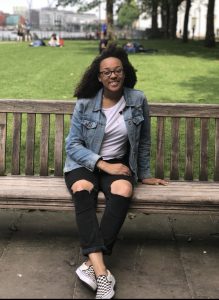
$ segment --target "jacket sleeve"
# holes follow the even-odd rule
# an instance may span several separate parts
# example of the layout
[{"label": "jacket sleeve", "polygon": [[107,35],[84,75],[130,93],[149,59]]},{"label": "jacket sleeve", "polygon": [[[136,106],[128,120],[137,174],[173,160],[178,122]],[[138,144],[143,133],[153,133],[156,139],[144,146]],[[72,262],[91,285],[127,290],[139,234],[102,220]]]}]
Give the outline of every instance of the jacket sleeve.
[{"label": "jacket sleeve", "polygon": [[83,167],[84,167],[92,171],[94,171],[97,161],[102,157],[100,156],[89,149],[85,147],[85,141],[83,140],[82,127],[82,122],[83,106],[80,101],[77,101],[75,107],[72,117],[71,123],[71,127],[68,135],[66,139],[65,149],[68,156],[77,163]]}]

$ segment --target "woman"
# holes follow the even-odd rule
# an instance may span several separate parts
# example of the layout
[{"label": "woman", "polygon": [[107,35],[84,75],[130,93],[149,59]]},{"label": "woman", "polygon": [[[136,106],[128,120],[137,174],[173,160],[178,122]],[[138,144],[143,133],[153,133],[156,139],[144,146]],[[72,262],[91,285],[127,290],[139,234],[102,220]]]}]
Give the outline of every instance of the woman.
[{"label": "woman", "polygon": [[[135,183],[140,180],[143,184],[166,184],[166,181],[150,177],[150,128],[147,102],[143,92],[133,89],[136,82],[136,73],[124,49],[111,45],[97,57],[93,61],[83,76],[74,94],[78,99],[73,114],[70,131],[66,139],[66,152],[67,156],[64,169],[66,184],[72,194],[75,205],[76,217],[80,238],[82,254],[88,258],[81,266],[77,268],[76,273],[80,279],[96,292],[96,299],[111,299],[114,295],[115,279],[105,265],[103,255],[111,253],[118,234],[126,217],[132,196]],[[98,190],[103,190],[106,200],[106,207],[99,225],[96,213],[96,203]]]}]

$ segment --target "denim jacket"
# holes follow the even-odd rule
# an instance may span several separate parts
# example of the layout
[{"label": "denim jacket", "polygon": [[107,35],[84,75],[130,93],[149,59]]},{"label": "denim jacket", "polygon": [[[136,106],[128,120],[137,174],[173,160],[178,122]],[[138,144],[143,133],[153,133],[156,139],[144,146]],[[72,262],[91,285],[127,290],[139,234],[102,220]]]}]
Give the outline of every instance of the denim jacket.
[{"label": "denim jacket", "polygon": [[[65,148],[66,152],[66,159],[64,169],[65,173],[82,166],[92,171],[94,171],[97,162],[101,157],[99,154],[104,135],[106,122],[106,118],[101,109],[103,89],[100,89],[94,98],[88,99],[78,99],[76,103],[72,117],[70,130],[66,140],[66,144]],[[124,88],[124,96],[126,103],[126,105],[122,113],[127,129],[128,138],[130,146],[129,149],[129,164],[131,169],[134,174],[136,182],[139,180],[146,178],[151,177],[150,172],[150,132],[149,109],[146,99],[142,91],[129,88]]]}]

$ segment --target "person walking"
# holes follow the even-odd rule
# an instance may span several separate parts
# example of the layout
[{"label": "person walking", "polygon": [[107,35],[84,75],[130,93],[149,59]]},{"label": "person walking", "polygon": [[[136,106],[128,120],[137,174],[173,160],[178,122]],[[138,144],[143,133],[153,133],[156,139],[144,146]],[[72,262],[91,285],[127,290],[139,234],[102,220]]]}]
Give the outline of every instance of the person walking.
[{"label": "person walking", "polygon": [[[140,181],[144,184],[168,184],[165,180],[152,177],[150,173],[150,131],[149,110],[146,98],[141,91],[134,89],[137,80],[135,69],[129,61],[127,53],[120,47],[112,44],[95,58],[82,77],[74,93],[77,99],[72,117],[70,130],[65,142],[66,158],[64,169],[65,181],[75,205],[75,212],[82,252],[86,260],[76,269],[76,273],[80,280],[96,292],[96,299],[110,299],[114,297],[116,279],[104,262],[104,255],[111,255],[119,232],[125,220],[131,201],[135,184]],[[100,189],[105,195],[105,210],[99,223],[96,213],[97,196]]]}]

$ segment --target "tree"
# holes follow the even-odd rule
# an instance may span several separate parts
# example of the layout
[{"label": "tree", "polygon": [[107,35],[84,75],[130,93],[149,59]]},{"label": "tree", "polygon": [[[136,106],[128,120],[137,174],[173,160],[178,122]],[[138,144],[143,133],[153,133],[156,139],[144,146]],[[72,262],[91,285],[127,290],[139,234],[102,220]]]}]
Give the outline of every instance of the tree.
[{"label": "tree", "polygon": [[189,13],[191,6],[191,0],[186,0],[186,8],[184,20],[183,36],[183,42],[185,42],[185,44],[188,40],[188,25],[189,17]]},{"label": "tree", "polygon": [[156,36],[158,29],[158,19],[157,21],[158,15],[158,2],[159,2],[158,0],[154,0],[153,2],[152,0],[152,36],[153,36],[157,37]]},{"label": "tree", "polygon": [[91,9],[97,6],[98,6],[101,1],[102,0],[89,0],[85,1],[81,0],[56,0],[57,2],[57,7],[60,6],[64,6],[64,7],[69,5],[73,6],[77,5],[79,7],[79,11],[86,11]]},{"label": "tree", "polygon": [[140,13],[138,7],[134,1],[130,1],[128,2],[123,4],[119,7],[118,12],[118,25],[122,27],[126,26],[131,27],[134,21],[138,19]]},{"label": "tree", "polygon": [[165,38],[168,38],[169,36],[169,22],[170,16],[168,0],[162,0],[160,5],[161,7],[161,16],[162,28],[164,35]]},{"label": "tree", "polygon": [[147,15],[151,16],[151,29],[149,30],[149,34],[151,38],[155,38],[160,36],[158,29],[158,8],[162,1],[160,0],[141,0],[141,10],[142,12],[147,14]]},{"label": "tree", "polygon": [[162,23],[162,30],[165,37],[169,37],[175,40],[176,36],[177,17],[178,9],[179,5],[184,1],[182,0],[141,0],[142,6],[142,12],[146,11],[150,11],[150,14],[152,18],[152,22],[151,35],[155,37],[158,33],[159,34],[157,26],[157,18],[158,10],[160,10]]},{"label": "tree", "polygon": [[205,42],[205,46],[210,48],[215,47],[216,47],[215,37],[214,30],[214,14],[215,0],[209,0],[208,4],[207,17],[206,31]]},{"label": "tree", "polygon": [[106,0],[106,20],[107,26],[108,38],[110,39],[114,39],[114,33],[113,26],[114,22],[113,17],[113,10],[114,2],[116,1],[112,0]]},{"label": "tree", "polygon": [[171,39],[175,39],[176,38],[176,34],[177,20],[178,6],[184,1],[182,0],[168,0],[169,6],[170,15],[169,28],[169,36]]}]

